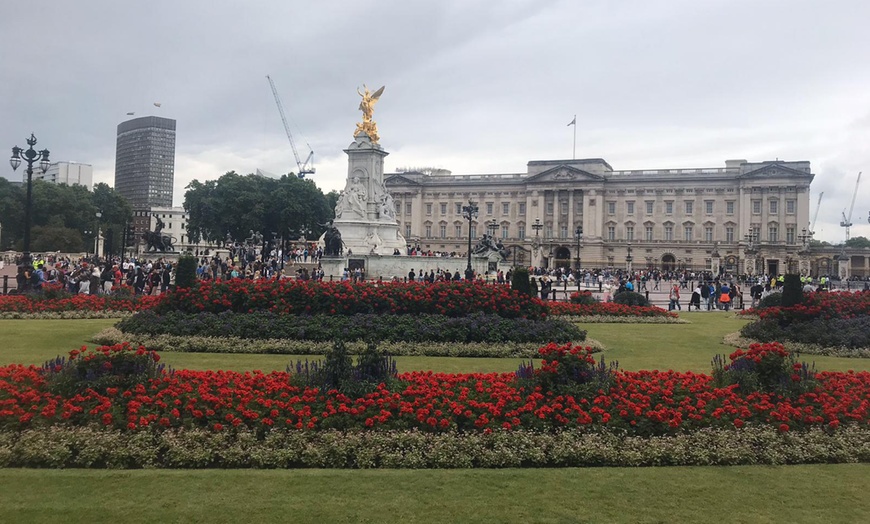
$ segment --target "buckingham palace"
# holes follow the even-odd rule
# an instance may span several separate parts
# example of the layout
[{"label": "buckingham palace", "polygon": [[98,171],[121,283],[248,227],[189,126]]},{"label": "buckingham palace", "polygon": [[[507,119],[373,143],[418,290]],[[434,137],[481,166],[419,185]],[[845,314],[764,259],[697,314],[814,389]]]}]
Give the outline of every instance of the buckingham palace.
[{"label": "buckingham palace", "polygon": [[[384,181],[396,204],[397,219],[407,241],[427,252],[465,253],[469,234],[476,240],[487,233],[510,250],[509,261],[516,265],[554,267],[710,270],[715,263],[728,272],[777,274],[797,270],[809,240],[809,191],[813,176],[809,161],[765,161],[727,160],[722,167],[675,169],[614,170],[603,158],[529,161],[525,173],[454,175],[447,170],[429,169],[396,173],[386,176]],[[462,210],[470,201],[477,205],[478,215],[470,224]]]}]

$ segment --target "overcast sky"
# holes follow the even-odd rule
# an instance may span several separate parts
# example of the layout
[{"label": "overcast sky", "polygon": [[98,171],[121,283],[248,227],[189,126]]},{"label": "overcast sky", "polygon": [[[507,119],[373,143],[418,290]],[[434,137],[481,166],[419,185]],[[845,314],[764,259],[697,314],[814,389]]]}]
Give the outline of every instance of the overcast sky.
[{"label": "overcast sky", "polygon": [[[821,190],[825,192],[816,229],[819,240],[842,242],[841,212],[849,207],[858,171],[866,172],[853,215],[852,235],[870,236],[870,36],[870,2],[793,0],[547,1],[289,1],[153,0],[142,2],[52,0],[39,2],[5,2],[0,27],[0,147],[22,146],[32,130],[54,159],[92,163],[96,181],[113,184],[116,128],[129,112],[177,119],[177,144],[174,202],[180,206],[188,182],[216,178],[227,171],[284,173],[297,170],[265,74],[275,80],[303,158],[310,144],[315,153],[316,183],[325,191],[344,187],[347,148],[359,116],[357,86],[387,87],[375,111],[389,172],[404,166],[444,167],[456,174],[525,172],[528,160],[571,158],[573,131],[567,124],[577,115],[577,158],[602,157],[616,169],[723,167],[726,158],[810,160],[816,178],[812,186],[811,213]],[[5,162],[0,175],[20,179]]]}]

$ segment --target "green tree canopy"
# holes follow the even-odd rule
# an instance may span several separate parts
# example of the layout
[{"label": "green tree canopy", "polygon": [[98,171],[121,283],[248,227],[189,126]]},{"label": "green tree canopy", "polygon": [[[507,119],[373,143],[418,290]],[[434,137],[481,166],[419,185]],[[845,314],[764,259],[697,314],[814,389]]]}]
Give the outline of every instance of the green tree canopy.
[{"label": "green tree canopy", "polygon": [[307,226],[319,235],[323,230],[319,225],[333,218],[333,210],[329,205],[327,198],[313,181],[288,175],[275,179],[254,175],[240,175],[231,170],[216,180],[201,182],[195,180],[186,187],[184,206],[188,216],[188,234],[192,242],[203,240],[211,242],[223,242],[228,232],[236,240],[249,237],[251,231],[259,231],[268,239],[273,232],[278,236],[290,234],[296,236],[302,227]]},{"label": "green tree canopy", "polygon": [[[35,252],[50,251],[82,251],[86,248],[91,249],[98,227],[104,231],[122,231],[124,223],[132,219],[131,206],[112,188],[104,183],[98,183],[92,192],[80,185],[55,184],[35,179],[32,188],[32,213],[31,250]],[[24,217],[26,188],[0,178],[0,215],[3,227],[0,247],[7,249],[11,246],[17,249],[23,249]],[[96,212],[101,212],[102,216],[97,219]]]},{"label": "green tree canopy", "polygon": [[866,248],[870,247],[870,239],[863,236],[856,236],[858,237],[853,237],[846,241],[845,244],[846,247],[855,248]]}]

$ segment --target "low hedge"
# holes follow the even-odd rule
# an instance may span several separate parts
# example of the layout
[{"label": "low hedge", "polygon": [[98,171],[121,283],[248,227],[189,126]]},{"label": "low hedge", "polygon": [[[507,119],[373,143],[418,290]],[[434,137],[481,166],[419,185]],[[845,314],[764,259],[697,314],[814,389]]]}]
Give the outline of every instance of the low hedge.
[{"label": "low hedge", "polygon": [[[172,335],[141,335],[124,333],[115,328],[107,328],[92,337],[91,341],[98,344],[111,345],[128,342],[136,346],[142,345],[151,349],[162,352],[255,354],[324,355],[332,345],[332,341],[315,341],[284,339],[243,339],[235,337],[178,336]],[[422,342],[388,342],[379,342],[378,347],[393,356],[425,356],[503,358],[538,358],[538,350],[542,344],[535,342],[470,343]],[[352,341],[346,343],[348,350],[351,354],[359,354],[366,346],[365,341]],[[599,343],[585,338],[581,345],[594,347],[597,351],[603,350]]]},{"label": "low hedge", "polygon": [[132,334],[225,337],[257,340],[268,339],[284,339],[323,342],[339,339],[350,341],[373,339],[388,342],[445,342],[458,343],[481,342],[492,343],[515,342],[534,342],[538,343],[580,341],[585,339],[586,332],[569,322],[558,320],[535,321],[521,318],[507,319],[500,316],[479,313],[456,318],[430,314],[400,315],[360,314],[350,316],[328,315],[289,315],[270,312],[235,313],[234,312],[189,314],[180,312],[170,312],[159,315],[153,311],[143,311],[118,323],[118,330]]},{"label": "low hedge", "polygon": [[91,427],[55,427],[15,432],[0,432],[0,467],[58,468],[481,468],[534,467],[607,467],[788,464],[870,462],[870,428],[852,424],[833,431],[819,429],[782,433],[768,426],[733,429],[712,429],[665,437],[632,437],[617,433],[592,433],[570,430],[554,433],[539,433],[531,431],[497,431],[490,433],[426,433],[415,431],[368,432],[364,431],[272,431],[263,436],[249,430],[218,432],[198,430],[120,432]]},{"label": "low hedge", "polygon": [[855,349],[862,348],[870,348],[870,315],[852,318],[817,318],[801,322],[793,322],[784,326],[775,318],[769,318],[761,319],[746,325],[741,329],[741,333],[744,337],[765,342],[775,341],[790,342],[826,347]]}]

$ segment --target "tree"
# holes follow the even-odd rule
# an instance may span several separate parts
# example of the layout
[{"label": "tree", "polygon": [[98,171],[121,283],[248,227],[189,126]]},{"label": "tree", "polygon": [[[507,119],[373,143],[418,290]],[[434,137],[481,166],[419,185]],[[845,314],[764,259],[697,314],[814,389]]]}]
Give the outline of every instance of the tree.
[{"label": "tree", "polygon": [[276,179],[253,175],[242,176],[231,170],[216,180],[201,182],[195,180],[186,187],[184,206],[188,214],[188,236],[195,242],[201,239],[212,242],[222,242],[229,231],[233,239],[240,240],[249,237],[251,231],[260,231],[268,240],[273,234],[280,236],[292,230],[297,232],[304,225],[320,233],[318,224],[325,223],[334,216],[326,197],[313,181],[286,175]]},{"label": "tree", "polygon": [[851,248],[870,248],[870,239],[863,236],[856,236],[858,237],[853,237],[846,241],[845,242],[845,246]]},{"label": "tree", "polygon": [[[32,211],[31,250],[36,252],[55,251],[81,251],[93,245],[97,229],[119,231],[123,229],[123,224],[132,219],[132,210],[126,200],[105,183],[98,183],[91,193],[85,186],[56,184],[34,179],[32,189]],[[7,248],[12,245],[18,249],[23,249],[24,215],[26,188],[10,184],[7,180],[0,178],[0,216],[4,222],[0,247]],[[95,216],[99,210],[103,214],[100,219]],[[91,231],[86,235],[82,235],[86,231]]]}]

